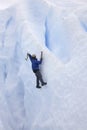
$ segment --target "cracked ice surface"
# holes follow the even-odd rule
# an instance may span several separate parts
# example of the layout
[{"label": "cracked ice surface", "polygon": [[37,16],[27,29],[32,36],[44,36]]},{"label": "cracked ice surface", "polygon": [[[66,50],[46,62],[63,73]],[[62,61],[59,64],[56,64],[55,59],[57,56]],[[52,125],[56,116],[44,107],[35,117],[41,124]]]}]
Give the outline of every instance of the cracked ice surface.
[{"label": "cracked ice surface", "polygon": [[[23,0],[17,3],[13,6],[11,6],[7,9],[0,11],[0,130],[63,130],[86,130],[87,126],[87,100],[86,102],[87,94],[87,57],[87,12],[86,1],[77,0],[72,2],[67,0],[67,1],[61,0],[63,1],[41,0]],[[31,65],[30,61],[26,62],[25,59],[27,51],[32,54],[35,53],[39,59],[41,50],[44,52],[44,59],[41,68],[44,80],[48,83],[46,87],[44,87],[40,90],[35,88],[35,77],[31,69]]]}]

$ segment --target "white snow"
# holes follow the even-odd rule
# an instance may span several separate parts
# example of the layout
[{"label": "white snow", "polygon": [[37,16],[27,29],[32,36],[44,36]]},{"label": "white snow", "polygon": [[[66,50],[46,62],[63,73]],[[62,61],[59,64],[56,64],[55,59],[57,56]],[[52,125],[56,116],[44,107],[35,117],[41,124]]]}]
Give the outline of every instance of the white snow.
[{"label": "white snow", "polygon": [[[2,6],[0,2],[0,130],[87,130],[87,100],[86,102],[87,94],[87,7],[86,0],[73,0],[75,1],[63,0],[59,1],[53,0],[23,0],[20,2],[15,1],[11,4],[9,0],[6,7],[6,1],[4,1],[4,7],[2,11]],[[43,51],[43,62],[41,66],[42,75],[44,80],[47,81],[47,85],[42,87],[40,90],[35,87],[36,82],[35,76],[31,68],[31,64],[29,60],[27,62],[25,59],[27,51],[31,54],[36,54],[39,60],[41,51]]]}]

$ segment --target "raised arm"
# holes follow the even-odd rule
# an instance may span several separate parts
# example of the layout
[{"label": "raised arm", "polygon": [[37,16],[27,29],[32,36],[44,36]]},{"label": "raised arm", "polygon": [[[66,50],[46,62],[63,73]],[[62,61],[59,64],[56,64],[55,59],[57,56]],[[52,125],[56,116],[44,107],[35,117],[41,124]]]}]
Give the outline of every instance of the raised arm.
[{"label": "raised arm", "polygon": [[43,56],[43,52],[41,50],[41,55],[39,63],[40,65],[42,62]]},{"label": "raised arm", "polygon": [[25,59],[26,61],[29,57],[31,61],[32,56],[31,58],[31,54],[27,53],[27,57]]}]

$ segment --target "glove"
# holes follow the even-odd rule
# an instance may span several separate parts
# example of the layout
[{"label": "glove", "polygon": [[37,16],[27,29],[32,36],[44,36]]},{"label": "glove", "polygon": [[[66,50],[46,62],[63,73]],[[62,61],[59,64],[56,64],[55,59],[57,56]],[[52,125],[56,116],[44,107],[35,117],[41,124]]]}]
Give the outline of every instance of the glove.
[{"label": "glove", "polygon": [[27,61],[29,53],[27,53],[27,57],[24,59]]}]

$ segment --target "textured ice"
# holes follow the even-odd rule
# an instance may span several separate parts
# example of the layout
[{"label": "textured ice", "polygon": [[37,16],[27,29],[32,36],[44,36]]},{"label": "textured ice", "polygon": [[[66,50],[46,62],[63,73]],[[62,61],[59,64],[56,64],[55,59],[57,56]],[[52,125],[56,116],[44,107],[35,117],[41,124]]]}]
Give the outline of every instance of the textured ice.
[{"label": "textured ice", "polygon": [[[87,130],[87,100],[86,102],[87,94],[87,10],[86,1],[76,0],[78,1],[68,1],[64,0],[60,1],[52,0],[23,0],[20,2],[13,6],[13,5],[6,9],[0,11],[0,130]],[[26,53],[28,52],[32,54],[35,53],[39,59],[40,57],[40,53],[42,50],[44,55],[43,62],[41,68],[44,80],[47,81],[47,86],[44,86],[41,90],[36,89],[35,84],[35,76],[31,69],[31,65],[30,61],[25,61]]]}]

